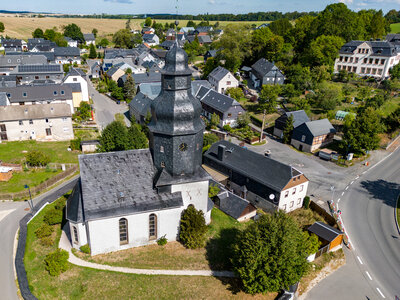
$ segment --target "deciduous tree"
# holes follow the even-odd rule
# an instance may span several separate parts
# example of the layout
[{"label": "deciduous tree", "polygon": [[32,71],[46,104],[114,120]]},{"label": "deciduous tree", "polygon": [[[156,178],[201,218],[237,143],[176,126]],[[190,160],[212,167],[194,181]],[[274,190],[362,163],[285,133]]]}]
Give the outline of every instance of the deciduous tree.
[{"label": "deciduous tree", "polygon": [[84,38],[83,34],[80,28],[80,27],[73,23],[64,27],[64,36],[69,37],[72,39],[73,39],[82,43],[85,41]]},{"label": "deciduous tree", "polygon": [[42,29],[38,28],[32,33],[32,37],[35,38],[44,38],[44,33]]}]

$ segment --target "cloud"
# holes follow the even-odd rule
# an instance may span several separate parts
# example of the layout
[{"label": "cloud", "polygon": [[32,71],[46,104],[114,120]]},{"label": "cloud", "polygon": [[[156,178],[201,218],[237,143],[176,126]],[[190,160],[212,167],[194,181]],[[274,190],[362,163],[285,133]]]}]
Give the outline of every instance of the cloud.
[{"label": "cloud", "polygon": [[133,4],[133,1],[131,0],[104,0],[104,2],[120,3],[123,4]]},{"label": "cloud", "polygon": [[339,2],[346,4],[346,5],[354,3],[353,2],[353,0],[339,0]]}]

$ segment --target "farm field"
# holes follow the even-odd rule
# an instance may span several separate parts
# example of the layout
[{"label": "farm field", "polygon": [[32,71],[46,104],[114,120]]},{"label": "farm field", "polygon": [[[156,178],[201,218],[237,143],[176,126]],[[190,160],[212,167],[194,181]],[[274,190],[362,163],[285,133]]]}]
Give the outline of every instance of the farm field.
[{"label": "farm field", "polygon": [[391,33],[400,33],[400,23],[395,23],[390,25],[391,31]]},{"label": "farm field", "polygon": [[[126,28],[125,27],[127,19],[109,19],[75,18],[59,18],[47,17],[41,18],[19,17],[4,14],[0,16],[0,22],[3,22],[5,26],[5,30],[4,34],[14,38],[27,39],[32,37],[32,33],[36,28],[49,29],[56,27],[58,31],[62,31],[62,27],[72,23],[77,24],[81,29],[83,33],[90,33],[94,27],[98,30],[98,36],[106,36],[114,33],[120,29]],[[225,21],[219,21],[221,27],[225,27],[229,24],[235,23],[248,24],[254,24],[258,25],[269,22],[255,21],[245,21],[241,22]],[[144,21],[144,19],[132,19],[129,26],[133,29],[139,29]],[[161,20],[156,20],[157,23],[165,24],[166,22],[170,23],[175,20]],[[180,20],[180,26],[186,26],[188,20]],[[212,25],[217,21],[211,21]]]}]

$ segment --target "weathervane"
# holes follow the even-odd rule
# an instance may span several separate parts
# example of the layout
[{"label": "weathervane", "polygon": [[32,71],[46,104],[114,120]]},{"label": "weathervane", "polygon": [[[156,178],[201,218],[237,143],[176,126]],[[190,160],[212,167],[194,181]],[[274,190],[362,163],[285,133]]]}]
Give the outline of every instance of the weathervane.
[{"label": "weathervane", "polygon": [[178,18],[178,0],[176,0],[175,8],[176,12],[175,28],[175,41],[177,44],[178,40],[178,35],[177,37],[178,31],[178,27],[179,23]]}]

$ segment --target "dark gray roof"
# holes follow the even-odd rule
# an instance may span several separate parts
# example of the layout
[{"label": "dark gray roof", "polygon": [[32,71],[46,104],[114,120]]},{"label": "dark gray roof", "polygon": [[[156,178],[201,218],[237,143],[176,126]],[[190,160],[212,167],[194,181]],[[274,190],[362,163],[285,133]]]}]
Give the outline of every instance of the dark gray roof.
[{"label": "dark gray roof", "polygon": [[[216,162],[221,165],[233,170],[267,186],[276,191],[280,192],[294,176],[298,176],[302,173],[290,166],[277,161],[268,157],[266,157],[253,151],[238,146],[238,145],[225,141],[220,141],[213,144],[209,150],[203,155],[207,158]],[[218,159],[218,145],[222,145],[226,147],[225,155],[222,161]]]},{"label": "dark gray roof", "polygon": [[372,49],[372,53],[371,54],[375,56],[383,56],[387,57],[396,56],[398,52],[396,48],[395,44],[392,43],[388,41],[381,41],[375,40],[377,41],[351,41],[343,45],[339,51],[340,54],[353,54],[357,47],[364,43],[368,44]]},{"label": "dark gray roof", "polygon": [[89,33],[87,34],[83,34],[83,36],[86,42],[87,41],[94,41],[95,39],[95,37],[93,33]]},{"label": "dark gray roof", "polygon": [[72,92],[79,92],[83,91],[81,89],[81,84],[79,83],[63,83],[64,86],[68,86],[70,87]]},{"label": "dark gray roof", "polygon": [[83,155],[79,156],[81,190],[77,187],[67,205],[67,218],[79,218],[79,212],[74,212],[81,208],[83,211],[83,221],[112,217],[124,216],[141,212],[174,208],[182,206],[183,204],[181,193],[158,193],[153,187],[153,178],[155,170],[149,148],[148,149],[133,150],[116,152]]},{"label": "dark gray roof", "polygon": [[286,125],[286,122],[290,115],[293,115],[293,128],[295,128],[299,126],[304,123],[309,122],[310,120],[304,110],[300,110],[296,111],[286,112],[281,116],[275,120],[275,127],[279,129],[284,129]]},{"label": "dark gray roof", "polygon": [[16,75],[0,75],[0,87],[15,87],[17,82]]},{"label": "dark gray roof", "polygon": [[208,50],[206,54],[207,55],[209,55],[209,57],[215,57],[217,54],[217,50]]},{"label": "dark gray roof", "polygon": [[199,33],[212,31],[213,29],[213,27],[211,26],[198,26],[200,27],[196,27],[195,31],[197,31]]},{"label": "dark gray roof", "polygon": [[293,130],[292,138],[301,142],[303,134],[305,136],[305,140],[304,142],[311,145],[313,141],[313,138],[319,136],[331,133],[336,133],[336,131],[328,119],[322,119],[320,120],[310,121],[302,124],[297,127]]},{"label": "dark gray roof", "polygon": [[36,119],[71,117],[71,110],[69,104],[63,103],[56,103],[54,104],[27,105],[16,105],[0,106],[0,120],[4,122],[9,121],[14,121]]},{"label": "dark gray roof", "polygon": [[55,48],[54,49],[54,55],[57,56],[80,56],[80,49],[77,47],[57,47]]},{"label": "dark gray roof", "polygon": [[389,34],[386,36],[386,40],[392,43],[396,44],[400,44],[400,34]]},{"label": "dark gray roof", "polygon": [[211,89],[212,87],[209,81],[207,80],[196,80],[192,81],[192,95],[196,96],[197,93],[200,89],[203,86],[208,89]]},{"label": "dark gray roof", "polygon": [[208,35],[200,35],[202,36],[198,36],[199,43],[202,44],[208,43],[212,43],[211,37]]},{"label": "dark gray roof", "polygon": [[165,59],[165,57],[167,53],[167,51],[166,50],[158,49],[152,49],[151,52],[153,54],[159,58],[161,59]]},{"label": "dark gray roof", "polygon": [[72,192],[67,201],[66,208],[66,218],[71,221],[75,222],[80,223],[84,222],[82,197],[81,196],[81,179],[79,179]]},{"label": "dark gray roof", "polygon": [[22,47],[22,40],[18,39],[2,39],[1,43],[4,48]]},{"label": "dark gray roof", "polygon": [[27,64],[25,65],[18,65],[16,69],[13,73],[16,74],[31,74],[48,73],[63,74],[63,68],[61,64],[37,64],[31,65],[33,64]]},{"label": "dark gray roof", "polygon": [[[72,100],[72,91],[70,85],[60,84],[51,84],[49,85],[23,85],[12,87],[0,88],[0,92],[6,92],[11,103],[12,102],[41,101],[48,100],[64,100],[68,99]],[[26,93],[26,96],[23,94]]]},{"label": "dark gray roof", "polygon": [[86,73],[81,69],[80,68],[76,68],[72,67],[72,69],[71,67],[67,75],[68,76],[79,76],[86,77]]},{"label": "dark gray roof", "polygon": [[280,70],[271,62],[264,58],[260,58],[255,64],[253,64],[251,68],[252,68],[253,72],[255,72],[258,77],[261,78],[263,77],[272,71],[277,70],[280,72]]},{"label": "dark gray roof", "polygon": [[19,54],[13,53],[15,54],[0,55],[0,67],[7,66],[12,66],[30,64],[47,64],[47,58],[43,55],[25,54],[17,53]]},{"label": "dark gray roof", "polygon": [[228,70],[221,66],[217,66],[209,75],[209,79],[211,77],[218,81],[219,81],[225,77],[226,75],[230,73]]},{"label": "dark gray roof", "polygon": [[34,44],[36,45],[32,45],[30,49],[29,47],[30,50],[35,49],[39,51],[40,52],[48,52],[55,48],[56,46],[56,44],[52,45],[54,44]]},{"label": "dark gray roof", "polygon": [[138,50],[136,49],[117,49],[112,48],[108,49],[105,49],[104,58],[105,59],[111,59],[119,57],[123,58],[130,57],[135,57],[139,55],[140,54]]},{"label": "dark gray roof", "polygon": [[316,222],[308,228],[308,231],[315,234],[319,237],[329,242],[331,242],[338,236],[344,233],[331,226],[322,222],[318,221],[319,222]]},{"label": "dark gray roof", "polygon": [[0,106],[6,106],[7,104],[7,96],[5,92],[0,92]]},{"label": "dark gray roof", "polygon": [[[208,89],[210,90],[201,98],[199,98],[199,96],[200,92],[196,97],[203,103],[213,108],[222,113],[226,112],[233,106],[241,106],[239,102],[238,102],[234,99],[228,96],[219,93],[212,89]],[[199,90],[206,89],[203,85]]]},{"label": "dark gray roof", "polygon": [[129,107],[135,111],[139,113],[138,114],[142,116],[146,116],[149,111],[150,113],[150,107],[152,100],[152,99],[148,97],[148,96],[141,92],[138,92],[134,98],[133,98],[129,104]]},{"label": "dark gray roof", "polygon": [[157,82],[161,82],[161,73],[157,72],[148,72],[150,73],[138,74],[132,74],[132,76],[134,80],[136,85],[143,83]]},{"label": "dark gray roof", "polygon": [[[226,190],[222,190],[217,196],[219,200],[219,207],[223,212],[236,219],[240,218],[242,215],[244,210],[250,205],[252,206],[249,201],[246,200]],[[256,210],[255,206],[254,208],[253,206],[254,210]]]},{"label": "dark gray roof", "polygon": [[141,83],[138,87],[138,91],[142,93],[148,97],[153,100],[154,99],[160,94],[161,90],[161,83],[157,82],[153,83]]},{"label": "dark gray roof", "polygon": [[83,140],[85,141],[81,141],[81,145],[98,145],[100,144],[99,140]]}]

